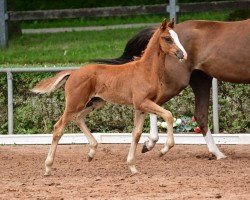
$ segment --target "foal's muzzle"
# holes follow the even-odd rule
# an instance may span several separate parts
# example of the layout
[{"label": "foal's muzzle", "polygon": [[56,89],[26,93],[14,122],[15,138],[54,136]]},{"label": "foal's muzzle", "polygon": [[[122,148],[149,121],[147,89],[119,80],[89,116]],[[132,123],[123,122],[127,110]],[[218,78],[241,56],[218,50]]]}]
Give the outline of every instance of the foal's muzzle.
[{"label": "foal's muzzle", "polygon": [[184,55],[182,51],[180,50],[179,49],[176,53],[177,58],[181,60],[184,59]]}]

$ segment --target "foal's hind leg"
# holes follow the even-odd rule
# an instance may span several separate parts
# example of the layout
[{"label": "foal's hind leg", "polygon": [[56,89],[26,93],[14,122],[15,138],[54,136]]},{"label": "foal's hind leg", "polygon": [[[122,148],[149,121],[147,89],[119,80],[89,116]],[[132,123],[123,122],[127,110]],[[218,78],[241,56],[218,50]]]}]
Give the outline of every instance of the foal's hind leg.
[{"label": "foal's hind leg", "polygon": [[92,111],[96,109],[100,108],[104,106],[106,102],[102,100],[92,101],[93,104],[90,106],[86,108],[81,112],[78,115],[76,119],[76,122],[79,127],[86,136],[89,142],[90,148],[90,150],[88,154],[88,161],[90,162],[93,158],[96,152],[96,151],[98,144],[98,143],[89,130],[85,123],[85,120],[84,120],[87,114],[88,114]]},{"label": "foal's hind leg", "polygon": [[49,152],[48,153],[45,163],[45,174],[43,175],[47,176],[51,175],[51,168],[53,164],[54,159],[57,146],[60,139],[63,134],[63,131],[66,126],[68,123],[72,118],[72,116],[67,114],[67,112],[64,112],[64,113],[60,118],[56,124],[54,126],[53,137]]}]

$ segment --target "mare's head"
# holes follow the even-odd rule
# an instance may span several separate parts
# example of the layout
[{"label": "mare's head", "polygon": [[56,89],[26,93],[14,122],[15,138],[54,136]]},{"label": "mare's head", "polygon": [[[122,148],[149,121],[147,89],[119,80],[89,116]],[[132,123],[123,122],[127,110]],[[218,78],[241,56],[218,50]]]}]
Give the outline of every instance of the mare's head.
[{"label": "mare's head", "polygon": [[180,42],[178,38],[178,37],[177,33],[173,30],[174,26],[174,19],[173,19],[169,22],[166,21],[166,19],[164,19],[161,25],[158,30],[160,35],[159,40],[161,50],[165,53],[168,54],[173,57],[177,57],[181,62],[183,59],[187,59],[187,54],[184,48]]}]

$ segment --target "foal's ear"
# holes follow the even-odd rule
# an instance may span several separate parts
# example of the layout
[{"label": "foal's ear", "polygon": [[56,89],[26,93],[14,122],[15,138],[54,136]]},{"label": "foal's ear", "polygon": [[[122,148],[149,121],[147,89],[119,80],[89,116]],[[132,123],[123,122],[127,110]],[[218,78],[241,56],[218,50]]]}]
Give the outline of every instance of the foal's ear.
[{"label": "foal's ear", "polygon": [[160,28],[162,28],[160,29],[164,31],[165,30],[167,26],[167,22],[166,18],[164,19],[163,19],[162,23]]},{"label": "foal's ear", "polygon": [[173,17],[172,20],[166,25],[172,29],[174,28],[175,21]]}]

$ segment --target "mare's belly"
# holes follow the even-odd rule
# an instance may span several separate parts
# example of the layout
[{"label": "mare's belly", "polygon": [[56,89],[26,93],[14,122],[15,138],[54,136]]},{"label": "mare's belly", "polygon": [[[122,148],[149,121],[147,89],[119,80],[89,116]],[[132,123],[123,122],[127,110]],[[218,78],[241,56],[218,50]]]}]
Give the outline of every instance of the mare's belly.
[{"label": "mare's belly", "polygon": [[245,53],[241,55],[235,54],[236,53],[231,51],[225,50],[223,51],[215,52],[211,54],[206,58],[202,58],[200,62],[196,67],[201,70],[207,74],[211,76],[219,79],[223,81],[231,82],[236,83],[250,83],[250,56],[246,55]]},{"label": "mare's belly", "polygon": [[220,80],[235,83],[250,83],[250,64],[249,62],[249,66],[245,65],[233,64],[229,64],[225,62],[217,63],[219,62],[211,62],[213,63],[202,68],[202,71],[211,76]]}]

